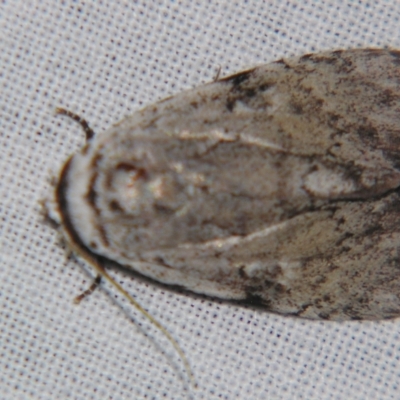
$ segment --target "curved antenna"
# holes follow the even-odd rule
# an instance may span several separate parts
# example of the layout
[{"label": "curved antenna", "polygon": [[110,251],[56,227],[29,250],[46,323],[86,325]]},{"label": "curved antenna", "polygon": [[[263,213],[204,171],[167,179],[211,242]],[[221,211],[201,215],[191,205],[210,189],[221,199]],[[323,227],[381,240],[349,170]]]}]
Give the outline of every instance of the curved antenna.
[{"label": "curved antenna", "polygon": [[[98,274],[90,287],[80,295],[75,298],[75,302],[78,303],[85,297],[92,293],[100,283],[102,277],[114,286],[131,304],[135,308],[147,318],[154,326],[160,330],[173,346],[182,360],[191,382],[194,388],[197,387],[192,370],[183,351],[176,341],[165,327],[142,307],[121,285],[112,278],[101,264],[94,254],[92,254],[87,250],[83,244],[74,241],[72,236],[68,234],[68,229],[64,229],[65,236],[72,251],[79,255],[91,265],[95,269]],[[62,108],[56,108],[56,113],[68,116],[80,124],[84,131],[88,141],[94,137],[95,133],[84,119],[72,112]],[[65,228],[65,223],[62,212],[60,212],[61,219],[63,220],[64,224],[62,224]]]},{"label": "curved antenna", "polygon": [[[130,302],[130,304],[146,317],[154,326],[160,330],[173,346],[181,358],[190,380],[193,387],[197,389],[197,384],[194,378],[194,375],[187,359],[182,349],[166,328],[156,319],[143,308],[113,277],[112,278],[95,257],[93,257],[86,252],[82,252],[80,248],[72,243],[71,246],[73,251],[78,254],[88,262],[95,269],[98,274],[94,281],[94,287],[89,288],[89,291],[97,287],[100,282],[99,279],[100,276],[107,280],[111,284]],[[75,299],[80,301],[80,295]],[[86,297],[86,292],[83,293]]]}]

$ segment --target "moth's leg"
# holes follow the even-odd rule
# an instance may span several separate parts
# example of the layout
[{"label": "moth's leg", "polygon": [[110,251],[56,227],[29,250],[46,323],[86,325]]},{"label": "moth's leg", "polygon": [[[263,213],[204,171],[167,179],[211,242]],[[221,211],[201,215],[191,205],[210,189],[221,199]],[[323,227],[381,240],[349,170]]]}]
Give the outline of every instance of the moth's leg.
[{"label": "moth's leg", "polygon": [[79,303],[85,298],[92,294],[100,284],[102,279],[101,275],[97,275],[90,287],[74,299],[74,301],[77,305]]},{"label": "moth's leg", "polygon": [[84,131],[86,136],[86,139],[89,140],[93,137],[94,137],[95,133],[89,125],[86,120],[82,118],[78,115],[68,110],[61,108],[56,108],[56,113],[58,114],[65,115],[71,118],[75,121],[79,123]]},{"label": "moth's leg", "polygon": [[220,64],[219,66],[215,76],[213,80],[213,82],[217,82],[219,80],[222,67],[221,66]]}]

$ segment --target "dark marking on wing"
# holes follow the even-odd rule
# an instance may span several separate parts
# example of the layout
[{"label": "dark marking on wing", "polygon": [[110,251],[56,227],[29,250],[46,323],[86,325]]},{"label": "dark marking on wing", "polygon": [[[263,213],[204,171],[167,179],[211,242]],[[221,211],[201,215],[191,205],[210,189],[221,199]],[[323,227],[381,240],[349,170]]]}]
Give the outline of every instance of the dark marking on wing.
[{"label": "dark marking on wing", "polygon": [[256,68],[254,68],[226,77],[221,79],[217,82],[224,82],[232,84],[234,87],[240,85],[244,82],[248,80],[255,69]]}]

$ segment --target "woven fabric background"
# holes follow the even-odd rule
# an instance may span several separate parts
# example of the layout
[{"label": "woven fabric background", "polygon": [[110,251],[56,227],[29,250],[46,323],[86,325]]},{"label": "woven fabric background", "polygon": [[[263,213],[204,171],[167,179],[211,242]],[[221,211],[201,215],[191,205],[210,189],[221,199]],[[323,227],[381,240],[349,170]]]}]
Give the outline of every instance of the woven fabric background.
[{"label": "woven fabric background", "polygon": [[400,321],[339,323],[333,322],[315,322],[278,316],[205,298],[169,291],[118,272],[112,274],[140,303],[168,329],[183,349],[193,370],[199,388],[191,387],[181,359],[166,338],[106,284],[78,306],[72,300],[91,283],[91,270],[68,257],[56,230],[43,221],[41,200],[52,195],[51,179],[55,177],[68,156],[79,149],[84,142],[84,134],[76,123],[53,112],[58,105],[67,108],[87,119],[98,133],[137,109],[180,91],[212,80],[220,66],[224,75],[283,57],[315,51],[355,47],[400,47],[400,2],[394,1],[200,1],[2,1],[1,6],[0,109],[0,399],[230,399],[363,399],[400,399]]}]

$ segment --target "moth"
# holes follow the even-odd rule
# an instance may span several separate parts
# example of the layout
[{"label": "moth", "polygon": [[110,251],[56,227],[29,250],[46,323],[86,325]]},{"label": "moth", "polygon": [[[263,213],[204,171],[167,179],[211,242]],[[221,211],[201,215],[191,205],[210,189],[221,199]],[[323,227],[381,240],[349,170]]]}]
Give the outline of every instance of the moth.
[{"label": "moth", "polygon": [[158,282],[209,296],[255,305],[276,313],[313,319],[336,320],[379,320],[400,316],[400,51],[387,49],[355,49],[319,53],[284,59],[230,76],[168,98],[134,113],[101,134],[95,135],[83,124],[88,134],[87,144],[64,164],[56,189],[56,205],[65,237],[74,251],[94,265],[100,275],[105,276],[108,261]]}]

